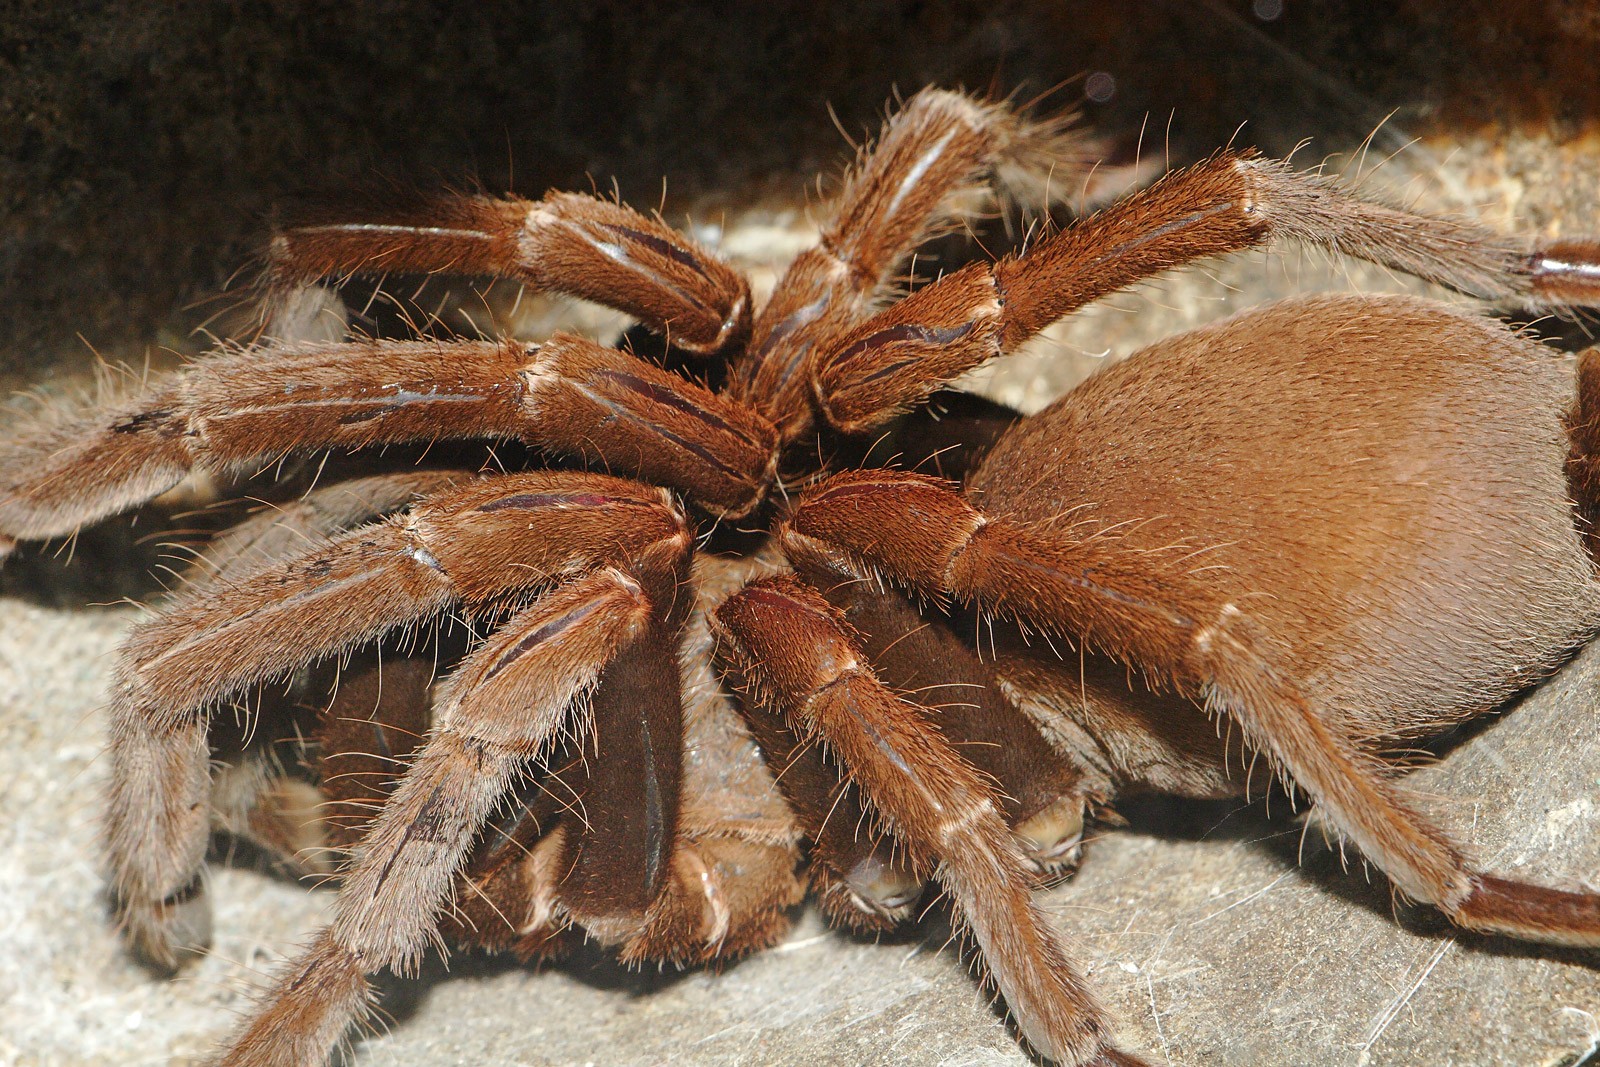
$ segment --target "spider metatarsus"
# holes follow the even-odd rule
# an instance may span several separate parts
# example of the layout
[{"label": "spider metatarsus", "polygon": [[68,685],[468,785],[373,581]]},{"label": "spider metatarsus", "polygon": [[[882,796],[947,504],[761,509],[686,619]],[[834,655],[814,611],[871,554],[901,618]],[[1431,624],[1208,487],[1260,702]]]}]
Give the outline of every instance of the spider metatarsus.
[{"label": "spider metatarsus", "polygon": [[[273,300],[319,278],[366,271],[497,276],[597,301],[634,315],[684,357],[723,363],[719,392],[631,354],[562,333],[543,341],[265,341],[206,359],[120,403],[53,418],[0,444],[0,546],[63,535],[164,493],[197,469],[248,473],[286,454],[460,440],[519,440],[563,462],[561,468],[484,475],[418,467],[320,487],[220,538],[167,610],[130,637],[113,686],[107,845],[117,911],[132,946],[169,968],[210,937],[202,867],[213,830],[231,829],[308,870],[343,856],[333,919],[269,989],[218,1061],[252,1066],[320,1063],[370,1003],[369,974],[410,967],[442,936],[537,956],[592,936],[634,961],[714,962],[774,944],[810,882],[833,920],[870,930],[909,917],[927,879],[939,884],[1028,1044],[1061,1065],[1135,1064],[1031,895],[1041,879],[1075,864],[1086,815],[1135,788],[1214,798],[1244,791],[1243,766],[1260,756],[1405,896],[1434,906],[1461,927],[1557,944],[1600,945],[1600,899],[1483,874],[1393,780],[1394,751],[1489,710],[1599,631],[1600,349],[1579,358],[1577,397],[1558,359],[1494,321],[1413,297],[1344,295],[1292,299],[1153,345],[1029,418],[940,389],[1088,302],[1193,259],[1289,239],[1368,259],[1487,300],[1551,307],[1600,304],[1600,241],[1529,247],[1460,221],[1414,215],[1248,151],[1221,151],[999,261],[975,263],[889,300],[907,256],[989,193],[1032,195],[1071,161],[1061,129],[952,92],[924,91],[907,102],[847,175],[819,244],[796,259],[761,309],[738,273],[660,221],[588,195],[552,194],[537,203],[460,195],[370,221],[319,217],[285,227],[269,250]],[[232,749],[217,709],[250,697],[262,714],[310,700],[311,777]],[[488,633],[463,646],[446,677],[397,637],[454,614]],[[765,530],[736,553],[713,554],[704,537],[735,526]],[[889,467],[851,462],[887,432]]]}]

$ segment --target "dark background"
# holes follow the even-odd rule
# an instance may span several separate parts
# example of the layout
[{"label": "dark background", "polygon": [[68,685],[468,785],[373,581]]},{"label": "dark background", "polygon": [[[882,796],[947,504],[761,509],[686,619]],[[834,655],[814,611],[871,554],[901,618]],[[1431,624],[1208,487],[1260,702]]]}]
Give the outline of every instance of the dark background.
[{"label": "dark background", "polygon": [[[1390,150],[1416,134],[1533,124],[1563,139],[1591,135],[1600,95],[1600,10],[1589,0],[1473,0],[1467,3],[1276,0],[1137,0],[1133,2],[866,2],[445,4],[404,0],[337,5],[303,0],[111,5],[63,0],[0,1],[0,386],[13,387],[80,372],[96,352],[137,363],[149,344],[194,348],[188,333],[261,243],[272,206],[290,196],[393,181],[421,187],[478,186],[536,196],[549,186],[617,185],[629,200],[671,207],[706,195],[799,198],[808,175],[836,172],[845,150],[828,108],[853,135],[873,126],[891,93],[937,84],[1033,95],[1060,86],[1049,104],[1081,107],[1113,156],[1130,156],[1147,115],[1147,145],[1169,139],[1175,163],[1209,152],[1247,123],[1241,138],[1277,153],[1314,134],[1318,152],[1353,144],[1394,112],[1377,145]],[[1084,100],[1085,76],[1109,73],[1116,89],[1107,101]]]}]

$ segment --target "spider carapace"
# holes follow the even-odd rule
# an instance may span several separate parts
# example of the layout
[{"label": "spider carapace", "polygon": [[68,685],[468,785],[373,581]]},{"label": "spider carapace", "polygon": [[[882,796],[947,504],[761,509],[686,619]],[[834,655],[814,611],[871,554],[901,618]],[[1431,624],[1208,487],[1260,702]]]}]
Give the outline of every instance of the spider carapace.
[{"label": "spider carapace", "polygon": [[[1248,151],[1221,151],[997,261],[969,264],[895,299],[898,274],[915,248],[988,198],[1036,199],[1082,170],[1069,133],[957,93],[928,90],[908,100],[848,172],[817,245],[797,258],[760,308],[742,276],[657,219],[588,195],[552,194],[537,202],[458,195],[356,218],[326,212],[286,223],[268,250],[268,335],[317,279],[368,271],[500,276],[607,304],[634,316],[719,388],[571,334],[539,341],[263,340],[217,353],[120,401],[51,417],[0,441],[0,546],[68,534],[165,492],[195,471],[254,472],[282,455],[515,439],[561,462],[512,474],[404,467],[319,487],[216,540],[168,608],[129,637],[113,684],[107,847],[116,907],[132,946],[167,968],[210,937],[201,868],[214,829],[248,835],[288,862],[341,875],[332,921],[277,977],[219,1059],[252,1067],[320,1063],[369,1003],[369,974],[413,965],[439,937],[545,955],[589,935],[634,961],[723,959],[774,944],[809,884],[833,920],[871,929],[904,919],[930,879],[947,897],[1027,1043],[1061,1065],[1135,1064],[1071,962],[1070,932],[1048,923],[1031,897],[1041,878],[1076,863],[1085,816],[1131,787],[1210,797],[1243,791],[1239,767],[1260,755],[1401,891],[1466,928],[1561,944],[1600,944],[1600,899],[1484,874],[1393,780],[1389,752],[1488,710],[1600,630],[1600,586],[1591,556],[1600,438],[1600,354],[1580,357],[1577,384],[1549,350],[1489,319],[1414,297],[1337,295],[1289,300],[1153,345],[1028,418],[942,388],[1088,302],[1191,260],[1287,238],[1374,261],[1481,298],[1525,307],[1600,304],[1600,241],[1529,246],[1460,221],[1412,214]],[[236,742],[218,709],[249,701],[261,736],[301,731],[307,768]],[[890,433],[896,464],[818,462]],[[734,524],[758,531],[737,554],[704,551],[701,536]],[[994,636],[977,645],[945,609],[990,619]],[[470,623],[453,652],[431,624],[448,617]]]}]

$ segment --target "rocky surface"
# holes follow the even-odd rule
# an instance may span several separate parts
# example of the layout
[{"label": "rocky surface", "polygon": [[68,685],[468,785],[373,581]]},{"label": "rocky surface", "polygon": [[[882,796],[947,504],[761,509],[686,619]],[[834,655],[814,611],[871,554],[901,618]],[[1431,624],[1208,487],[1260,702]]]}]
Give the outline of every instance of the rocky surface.
[{"label": "rocky surface", "polygon": [[[1350,869],[1280,810],[1269,821],[1259,806],[1168,804],[1135,807],[1135,826],[1096,839],[1079,876],[1043,897],[1047,910],[1078,946],[1078,957],[1122,1025],[1125,1044],[1180,1065],[1578,1066],[1600,1046],[1600,995],[1595,956],[1457,933],[1425,909],[1393,909],[1384,881]],[[214,952],[175,981],[157,981],[123,954],[108,924],[95,834],[105,765],[99,710],[113,648],[136,610],[58,611],[0,599],[0,806],[8,814],[0,846],[0,1063],[29,1067],[196,1063],[247,1004],[248,990],[314,928],[330,897],[252,870],[216,865],[211,873],[217,935]],[[680,1063],[721,1067],[799,1063],[992,1065],[1029,1063],[977,990],[937,917],[887,943],[864,943],[827,929],[807,910],[785,945],[720,972],[627,973],[598,954],[540,972],[477,956],[430,963],[420,981],[385,980],[387,1019],[354,1053],[353,1063],[415,1067]],[[1595,647],[1447,759],[1410,779],[1491,870],[1571,888],[1600,879],[1600,750],[1592,741],[1600,649]]]}]

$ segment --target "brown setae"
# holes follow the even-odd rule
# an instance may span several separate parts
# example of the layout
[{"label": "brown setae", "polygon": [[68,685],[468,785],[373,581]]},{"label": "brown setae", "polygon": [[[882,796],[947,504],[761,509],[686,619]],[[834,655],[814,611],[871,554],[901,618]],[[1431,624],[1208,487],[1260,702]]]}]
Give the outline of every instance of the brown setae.
[{"label": "brown setae", "polygon": [[[1250,151],[1221,151],[995,262],[974,263],[899,295],[900,272],[920,245],[998,199],[1074,187],[1084,164],[1064,127],[949,91],[910,98],[848,172],[817,246],[799,255],[761,307],[742,276],[660,220],[595,197],[554,192],[538,202],[458,195],[353,217],[329,210],[288,221],[270,245],[266,331],[121,401],[57,416],[0,439],[0,558],[20,540],[59,537],[150,500],[198,471],[245,475],[291,455],[359,454],[354,476],[318,485],[214,540],[166,610],[130,636],[114,681],[106,844],[117,913],[133,950],[167,970],[209,943],[204,858],[215,831],[247,838],[292,869],[339,876],[332,921],[275,979],[216,1062],[249,1067],[320,1064],[370,1006],[369,975],[410,968],[441,940],[546,958],[590,936],[634,962],[714,963],[775,944],[809,887],[834,922],[872,931],[911,917],[927,883],[937,885],[1028,1045],[1069,1067],[1135,1064],[1032,892],[1078,862],[1085,823],[1139,789],[1210,798],[1242,793],[1257,756],[1404,894],[1466,928],[1554,944],[1600,946],[1600,898],[1490,876],[1424,814],[1393,773],[1404,747],[1489,711],[1600,630],[1593,524],[1600,498],[1600,349],[1580,356],[1577,384],[1549,350],[1489,319],[1416,297],[1328,296],[1287,300],[1157,344],[1106,370],[1031,418],[946,387],[1089,302],[1192,260],[1290,239],[1373,261],[1488,301],[1547,308],[1600,305],[1600,240],[1531,245],[1452,219],[1415,215]],[[536,343],[428,339],[278,340],[306,288],[326,278],[378,272],[496,276],[614,306],[660,335],[660,362],[562,333]],[[526,445],[529,470],[453,468],[446,442]]]}]

